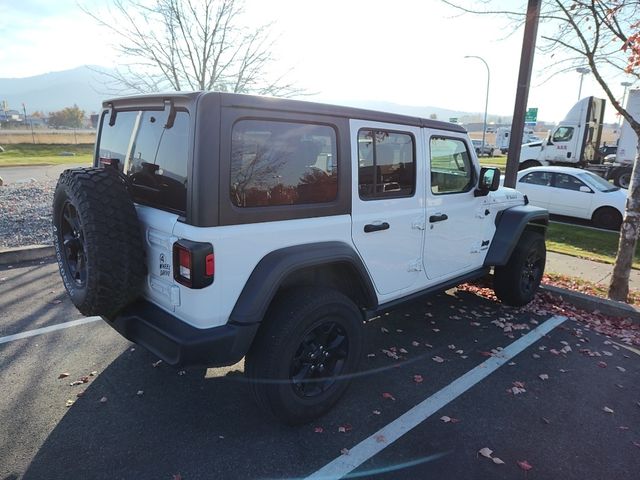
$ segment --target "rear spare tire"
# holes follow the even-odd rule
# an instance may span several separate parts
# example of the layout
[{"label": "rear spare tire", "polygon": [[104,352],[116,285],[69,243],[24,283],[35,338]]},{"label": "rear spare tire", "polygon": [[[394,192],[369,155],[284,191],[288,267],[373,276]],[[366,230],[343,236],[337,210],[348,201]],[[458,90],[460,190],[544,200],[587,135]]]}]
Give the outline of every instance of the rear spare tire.
[{"label": "rear spare tire", "polygon": [[54,244],[60,272],[65,287],[75,306],[85,315],[98,315],[112,317],[141,294],[146,271],[141,231],[134,205],[123,179],[113,168],[78,168],[64,171],[60,176],[55,191],[53,205],[53,224]]}]

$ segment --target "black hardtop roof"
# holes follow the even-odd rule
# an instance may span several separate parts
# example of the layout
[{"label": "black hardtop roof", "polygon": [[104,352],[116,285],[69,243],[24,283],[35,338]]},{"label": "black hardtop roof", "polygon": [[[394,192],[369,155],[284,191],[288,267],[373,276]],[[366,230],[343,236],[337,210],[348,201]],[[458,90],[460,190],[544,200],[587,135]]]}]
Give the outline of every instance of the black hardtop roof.
[{"label": "black hardtop roof", "polygon": [[182,104],[196,102],[200,96],[218,95],[222,106],[296,113],[310,113],[323,115],[401,124],[465,133],[467,131],[461,126],[446,122],[405,115],[351,107],[340,106],[300,100],[232,93],[195,91],[197,92],[171,92],[129,96],[110,99],[103,102],[103,108],[109,108],[112,104],[116,109],[138,106],[162,105],[164,101],[171,99]]}]

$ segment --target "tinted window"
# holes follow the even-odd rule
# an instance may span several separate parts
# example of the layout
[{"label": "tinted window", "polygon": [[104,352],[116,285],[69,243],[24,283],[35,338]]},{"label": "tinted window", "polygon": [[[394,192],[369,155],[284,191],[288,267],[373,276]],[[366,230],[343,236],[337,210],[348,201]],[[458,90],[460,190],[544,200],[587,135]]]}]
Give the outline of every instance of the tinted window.
[{"label": "tinted window", "polygon": [[188,112],[177,111],[173,127],[165,128],[168,113],[163,111],[128,111],[117,113],[115,125],[109,126],[106,116],[103,120],[99,149],[99,158],[118,159],[123,170],[130,178],[134,200],[137,202],[181,213],[186,211],[187,164],[188,154],[189,118]]},{"label": "tinted window", "polygon": [[362,199],[412,196],[415,190],[415,151],[413,137],[409,134],[369,129],[358,132],[358,155],[359,167],[358,172],[359,194]]},{"label": "tinted window", "polygon": [[554,186],[558,188],[575,191],[579,191],[581,186],[586,186],[584,183],[572,175],[559,173],[555,173],[555,182]]},{"label": "tinted window", "polygon": [[528,174],[521,178],[519,182],[522,183],[545,186],[551,186],[551,180],[552,174],[549,172],[545,172],[540,171],[534,172]]},{"label": "tinted window", "polygon": [[337,196],[336,134],[334,130],[328,126],[257,120],[241,120],[234,125],[232,133],[231,184],[231,200],[235,206],[248,207],[286,205],[328,202],[335,200]]},{"label": "tinted window", "polygon": [[431,189],[434,194],[454,193],[467,191],[472,188],[474,182],[473,165],[465,144],[462,140],[442,137],[432,137],[430,142],[431,158]]},{"label": "tinted window", "polygon": [[572,138],[574,129],[573,127],[560,127],[553,133],[552,141],[557,142],[563,142],[568,141]]}]

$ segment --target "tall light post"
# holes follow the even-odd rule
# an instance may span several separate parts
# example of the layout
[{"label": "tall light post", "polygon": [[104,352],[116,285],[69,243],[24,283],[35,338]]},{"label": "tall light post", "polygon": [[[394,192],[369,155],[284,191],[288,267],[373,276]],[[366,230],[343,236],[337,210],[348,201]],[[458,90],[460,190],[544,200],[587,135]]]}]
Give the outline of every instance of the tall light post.
[{"label": "tall light post", "polygon": [[[620,85],[624,87],[623,95],[621,103],[621,105],[624,109],[624,104],[626,97],[628,87],[629,87],[634,83],[626,81],[624,81],[620,83],[622,84]],[[619,123],[619,128],[621,127],[623,119],[621,115],[620,114]]]},{"label": "tall light post", "polygon": [[485,149],[485,140],[487,124],[487,117],[488,103],[490,80],[490,70],[488,65],[486,61],[482,57],[476,56],[466,56],[463,58],[473,58],[478,59],[483,62],[487,70],[487,81],[486,94],[484,116],[483,129],[482,142],[482,146],[480,152],[480,157],[484,153]]},{"label": "tall light post", "polygon": [[580,78],[580,82],[578,94],[578,100],[580,100],[582,87],[584,75],[591,73],[591,69],[584,67],[580,67],[576,68],[576,71],[581,74]]}]

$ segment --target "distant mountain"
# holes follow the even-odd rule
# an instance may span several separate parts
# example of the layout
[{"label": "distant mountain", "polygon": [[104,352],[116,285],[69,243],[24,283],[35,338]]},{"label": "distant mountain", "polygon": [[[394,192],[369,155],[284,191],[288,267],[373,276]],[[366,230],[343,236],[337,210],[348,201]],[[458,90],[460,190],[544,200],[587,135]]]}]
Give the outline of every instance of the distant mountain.
[{"label": "distant mountain", "polygon": [[[6,99],[9,109],[22,111],[22,102],[26,105],[28,113],[39,111],[46,113],[58,110],[76,104],[88,114],[99,111],[103,100],[116,95],[109,93],[109,79],[97,72],[109,70],[102,67],[81,66],[73,69],[63,71],[47,73],[35,76],[22,78],[0,78],[0,102]],[[326,102],[337,104],[428,118],[434,113],[439,120],[447,121],[451,118],[457,118],[461,122],[468,122],[478,118],[480,114],[476,112],[465,112],[430,106],[413,106],[377,101],[361,101],[338,100]],[[313,97],[306,97],[302,99],[314,101]]]},{"label": "distant mountain", "polygon": [[88,114],[99,111],[103,100],[113,95],[105,93],[104,77],[88,66],[83,66],[74,69],[21,78],[0,78],[0,102],[5,99],[9,109],[22,110],[22,102],[26,105],[29,114],[35,111],[52,112],[76,104]]}]

